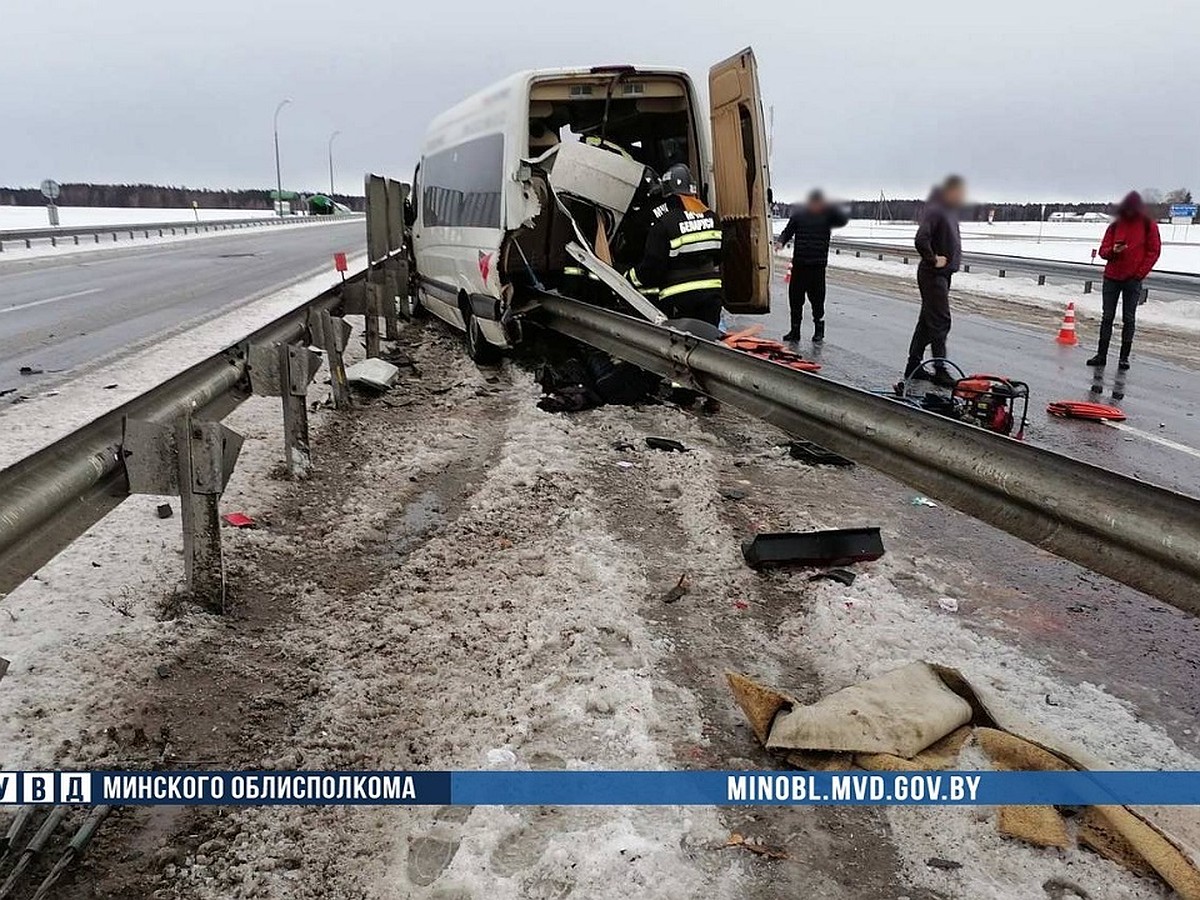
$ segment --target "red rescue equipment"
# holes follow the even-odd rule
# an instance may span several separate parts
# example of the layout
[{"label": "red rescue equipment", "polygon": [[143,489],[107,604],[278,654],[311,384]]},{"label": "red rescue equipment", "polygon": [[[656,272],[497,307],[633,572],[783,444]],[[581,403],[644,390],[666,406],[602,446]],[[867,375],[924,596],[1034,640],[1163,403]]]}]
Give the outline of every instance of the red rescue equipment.
[{"label": "red rescue equipment", "polygon": [[1097,421],[1124,421],[1127,417],[1119,408],[1109,405],[1087,402],[1065,401],[1059,401],[1049,404],[1046,410],[1049,414],[1056,417]]},{"label": "red rescue equipment", "polygon": [[761,331],[763,326],[756,325],[740,331],[730,333],[723,337],[721,342],[732,349],[800,371],[814,372],[820,370],[821,365],[805,359],[799,354],[791,350],[781,342],[755,337]]}]

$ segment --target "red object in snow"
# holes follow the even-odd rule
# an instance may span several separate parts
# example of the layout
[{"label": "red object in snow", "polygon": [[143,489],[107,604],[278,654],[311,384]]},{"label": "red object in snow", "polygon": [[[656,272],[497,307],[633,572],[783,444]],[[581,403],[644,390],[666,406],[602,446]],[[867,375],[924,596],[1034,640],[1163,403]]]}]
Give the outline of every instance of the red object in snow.
[{"label": "red object in snow", "polygon": [[482,280],[486,283],[490,274],[491,260],[491,253],[486,253],[482,251],[478,251],[478,265]]},{"label": "red object in snow", "polygon": [[335,270],[343,273],[347,271],[347,258],[345,252],[338,252],[334,254]]},{"label": "red object in snow", "polygon": [[223,521],[232,526],[238,528],[251,528],[256,527],[256,522],[251,518],[243,513],[235,512],[222,516]]}]

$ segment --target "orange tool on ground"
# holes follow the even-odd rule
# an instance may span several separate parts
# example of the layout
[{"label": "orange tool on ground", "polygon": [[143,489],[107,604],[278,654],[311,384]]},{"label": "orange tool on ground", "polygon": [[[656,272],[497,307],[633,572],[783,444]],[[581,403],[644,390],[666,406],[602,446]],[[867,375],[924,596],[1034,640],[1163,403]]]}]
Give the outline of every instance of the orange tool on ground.
[{"label": "orange tool on ground", "polygon": [[805,359],[799,354],[791,350],[781,342],[755,337],[763,329],[763,325],[755,325],[741,331],[729,333],[720,341],[732,349],[779,364],[797,371],[815,372],[820,370],[821,365]]},{"label": "orange tool on ground", "polygon": [[1109,405],[1087,402],[1065,401],[1050,403],[1047,409],[1048,414],[1061,418],[1067,418],[1097,421],[1109,420],[1114,421],[1124,421],[1127,417],[1119,408]]}]

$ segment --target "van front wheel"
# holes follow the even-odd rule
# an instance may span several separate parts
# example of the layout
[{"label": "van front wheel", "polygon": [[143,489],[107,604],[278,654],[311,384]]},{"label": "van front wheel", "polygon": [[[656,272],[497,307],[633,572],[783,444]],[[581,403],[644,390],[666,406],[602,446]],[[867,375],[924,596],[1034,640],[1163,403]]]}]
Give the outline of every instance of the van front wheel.
[{"label": "van front wheel", "polygon": [[478,319],[468,308],[465,312],[466,338],[465,336],[466,347],[469,357],[476,363],[480,365],[493,365],[500,361],[500,350],[488,341],[481,329]]}]

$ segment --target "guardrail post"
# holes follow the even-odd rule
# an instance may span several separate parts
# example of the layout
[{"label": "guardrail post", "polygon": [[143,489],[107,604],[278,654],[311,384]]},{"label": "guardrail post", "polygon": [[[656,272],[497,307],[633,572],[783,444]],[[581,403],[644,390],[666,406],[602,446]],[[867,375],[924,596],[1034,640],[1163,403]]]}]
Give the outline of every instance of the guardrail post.
[{"label": "guardrail post", "polygon": [[251,345],[248,354],[248,364],[252,392],[262,396],[278,396],[282,398],[284,430],[285,459],[289,473],[294,478],[304,478],[311,465],[307,412],[307,388],[320,366],[320,354],[298,344],[280,343],[271,345]]},{"label": "guardrail post", "polygon": [[1043,274],[1039,274],[1037,282],[1039,286],[1045,285],[1046,281],[1046,276]]},{"label": "guardrail post", "polygon": [[52,235],[50,238],[51,246],[56,248],[57,244],[57,237]]},{"label": "guardrail post", "polygon": [[303,478],[311,466],[311,457],[307,413],[307,388],[312,375],[309,371],[307,351],[297,344],[279,344],[280,367],[285,376],[283,395],[283,415],[285,456],[290,475],[294,478]]},{"label": "guardrail post", "polygon": [[878,261],[884,261],[884,254],[879,252],[878,257]]},{"label": "guardrail post", "polygon": [[77,247],[79,244],[79,235],[75,235],[73,236],[74,240],[74,243]]},{"label": "guardrail post", "polygon": [[383,270],[384,281],[383,288],[383,313],[386,339],[393,341],[400,339],[399,320],[397,309],[397,299],[400,293],[397,260],[389,259],[385,264]]},{"label": "guardrail post", "polygon": [[324,348],[330,373],[330,384],[335,408],[344,410],[352,407],[343,358],[343,353],[351,330],[344,319],[332,316],[329,311],[323,309],[310,324],[310,334],[314,343]]},{"label": "guardrail post", "polygon": [[100,242],[100,238],[99,233],[94,233],[94,243],[99,244]]},{"label": "guardrail post", "polygon": [[25,245],[26,249],[31,249],[31,240],[27,238],[25,240]]},{"label": "guardrail post", "polygon": [[1139,305],[1143,305],[1148,301],[1149,293],[1149,289],[1144,287],[1141,291],[1139,298]]},{"label": "guardrail post", "polygon": [[998,277],[1003,278],[1007,275],[1005,269],[1001,268],[1002,269],[998,269]]},{"label": "guardrail post", "polygon": [[383,289],[382,285],[368,282],[366,287],[365,331],[366,345],[366,357],[371,358],[378,358],[381,352],[379,322],[379,316]]},{"label": "guardrail post", "polygon": [[861,256],[861,252],[857,250],[855,252],[855,258],[860,258]]},{"label": "guardrail post", "polygon": [[907,256],[903,256],[902,259],[903,264],[908,265],[909,263],[909,257]]},{"label": "guardrail post", "polygon": [[1093,281],[1089,279],[1084,282],[1083,290],[1084,294],[1088,294],[1092,293],[1093,289]]},{"label": "guardrail post", "polygon": [[970,271],[970,266],[969,264],[965,264],[961,267],[964,273],[969,273]]},{"label": "guardrail post", "polygon": [[225,578],[220,536],[219,501],[231,475],[244,439],[219,422],[194,419],[187,413],[172,423],[126,420],[122,452],[131,493],[162,495],[177,494],[180,499],[186,586],[194,597],[219,613],[224,610]]}]

